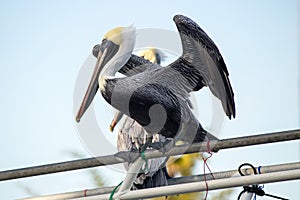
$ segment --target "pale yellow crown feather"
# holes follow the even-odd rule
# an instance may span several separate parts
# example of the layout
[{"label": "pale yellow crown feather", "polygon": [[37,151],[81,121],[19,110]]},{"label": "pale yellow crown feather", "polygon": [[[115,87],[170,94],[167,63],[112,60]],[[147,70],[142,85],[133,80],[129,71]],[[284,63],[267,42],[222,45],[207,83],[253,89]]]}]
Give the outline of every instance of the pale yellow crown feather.
[{"label": "pale yellow crown feather", "polygon": [[118,45],[120,45],[122,41],[122,37],[121,37],[123,30],[127,28],[128,27],[117,27],[113,29],[106,33],[104,37],[102,38],[105,39],[109,40],[111,41]]}]

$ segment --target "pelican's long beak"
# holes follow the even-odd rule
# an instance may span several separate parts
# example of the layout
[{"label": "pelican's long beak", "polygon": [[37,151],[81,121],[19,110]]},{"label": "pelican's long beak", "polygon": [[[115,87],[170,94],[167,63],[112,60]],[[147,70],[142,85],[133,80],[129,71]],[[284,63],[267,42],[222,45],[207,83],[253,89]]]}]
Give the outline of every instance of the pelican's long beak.
[{"label": "pelican's long beak", "polygon": [[[97,51],[98,53],[97,60],[94,71],[91,78],[88,88],[84,97],[82,103],[76,116],[76,121],[79,122],[81,118],[90,105],[93,100],[94,97],[98,90],[99,86],[98,80],[99,78],[100,73],[109,60],[115,55],[118,50],[118,45],[116,45],[112,42],[108,40],[103,40]],[[95,53],[93,50],[93,54]]]}]

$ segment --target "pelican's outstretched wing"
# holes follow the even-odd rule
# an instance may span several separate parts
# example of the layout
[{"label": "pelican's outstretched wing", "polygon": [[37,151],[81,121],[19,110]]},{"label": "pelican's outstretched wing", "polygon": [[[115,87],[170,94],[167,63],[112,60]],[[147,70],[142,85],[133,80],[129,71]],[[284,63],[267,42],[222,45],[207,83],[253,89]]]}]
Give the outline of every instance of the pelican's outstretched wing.
[{"label": "pelican's outstretched wing", "polygon": [[160,68],[160,66],[156,64],[152,63],[151,62],[147,60],[142,57],[132,54],[130,58],[126,64],[117,72],[119,72],[127,76],[131,76],[136,74],[141,73],[147,70],[151,70],[155,69]]},{"label": "pelican's outstretched wing", "polygon": [[221,102],[226,115],[230,118],[235,116],[235,109],[234,94],[228,77],[229,74],[221,54],[213,41],[199,26],[199,25],[189,18],[182,15],[176,15],[173,19],[176,25],[180,35],[182,44],[183,52],[182,56],[170,66],[174,67],[186,76],[194,91],[201,89],[204,86],[208,86],[211,91]]}]

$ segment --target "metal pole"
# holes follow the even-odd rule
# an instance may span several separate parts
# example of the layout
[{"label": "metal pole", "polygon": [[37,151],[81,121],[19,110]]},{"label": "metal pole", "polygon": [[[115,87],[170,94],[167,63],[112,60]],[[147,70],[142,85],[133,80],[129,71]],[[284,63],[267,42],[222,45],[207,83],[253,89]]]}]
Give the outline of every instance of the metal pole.
[{"label": "metal pole", "polygon": [[[295,170],[291,170],[279,172],[275,172],[266,174],[251,175],[239,177],[229,178],[224,179],[212,180],[206,182],[208,186],[208,190],[214,190],[242,186],[247,185],[258,184],[262,184],[282,181],[286,181],[300,179],[300,169]],[[117,198],[120,199],[128,199],[151,198],[165,196],[176,195],[180,194],[196,192],[205,191],[207,190],[205,182],[201,182],[189,183],[176,185],[168,186],[138,190],[130,191],[123,195]],[[86,197],[85,200],[105,200],[109,199],[109,194],[100,195],[96,196]]]},{"label": "metal pole", "polygon": [[[74,170],[108,165],[122,163],[125,161],[119,158],[114,155],[109,155],[93,158],[89,158],[57,163],[25,168],[4,171],[0,172],[0,181],[27,177],[61,172]],[[234,148],[239,147],[247,146],[270,143],[287,141],[292,140],[300,139],[300,129],[297,130],[285,131],[266,134],[262,134],[250,136],[240,137],[220,140],[215,144],[211,144],[212,150],[216,152],[222,149]],[[174,147],[168,152],[164,154],[156,150],[147,150],[145,153],[145,159],[153,158],[162,157],[192,153],[203,151],[207,151],[207,143],[198,143],[190,145],[187,149],[187,146],[178,146]]]},{"label": "metal pole", "polygon": [[[23,199],[26,200],[58,200],[74,198],[78,198],[82,197],[99,195],[104,194],[110,194],[115,187],[116,186],[111,186],[113,187],[105,187],[94,189],[84,190],[80,191],[49,195],[30,198]],[[300,169],[300,162],[296,162],[294,163],[290,163],[274,165],[265,166],[261,166],[260,169],[261,174],[283,171],[298,169]],[[196,182],[204,181],[204,175],[195,175],[193,176],[189,176],[177,178],[173,178],[168,180],[168,184],[171,185]],[[234,177],[238,177],[240,176],[237,170],[228,170],[230,171],[214,172],[213,175],[215,178],[215,180]],[[252,173],[250,168],[245,168],[243,171],[244,174],[249,175]],[[208,174],[206,176],[207,181],[208,180],[212,180],[212,176]]]}]

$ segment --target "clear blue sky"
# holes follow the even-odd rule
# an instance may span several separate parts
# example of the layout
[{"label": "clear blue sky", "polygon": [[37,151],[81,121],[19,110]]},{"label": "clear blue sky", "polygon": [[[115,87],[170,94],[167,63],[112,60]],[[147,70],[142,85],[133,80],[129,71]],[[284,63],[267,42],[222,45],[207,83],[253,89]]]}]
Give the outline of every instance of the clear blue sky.
[{"label": "clear blue sky", "polygon": [[[175,14],[184,14],[195,20],[213,39],[221,51],[229,69],[231,81],[234,89],[237,112],[237,119],[230,121],[226,119],[220,138],[225,138],[299,128],[299,4],[296,0],[292,1],[269,0],[265,1],[196,1],[134,1],[80,1],[76,0],[62,1],[1,1],[0,14],[1,31],[0,36],[0,90],[2,94],[0,101],[1,110],[0,123],[1,138],[0,143],[0,170],[4,170],[56,162],[74,159],[66,151],[82,151],[87,157],[91,156],[80,141],[76,129],[73,111],[73,94],[75,82],[81,66],[89,54],[93,45],[100,42],[103,35],[113,27],[133,24],[138,28],[159,28],[177,31],[172,19]],[[256,166],[300,161],[299,142],[292,142],[222,151],[214,155],[210,165],[213,171],[236,169],[242,162],[249,162]],[[92,188],[90,177],[85,170],[2,182],[0,182],[1,199],[25,198],[27,194],[21,187],[29,186],[40,195]],[[300,199],[300,185],[298,181],[265,185],[266,191],[294,199]],[[124,175],[101,167],[102,174],[112,173],[112,176],[103,175],[109,185],[117,184]],[[98,113],[111,113],[109,105],[103,104]],[[103,126],[108,127],[103,121]],[[203,173],[200,168],[198,173]]]}]

